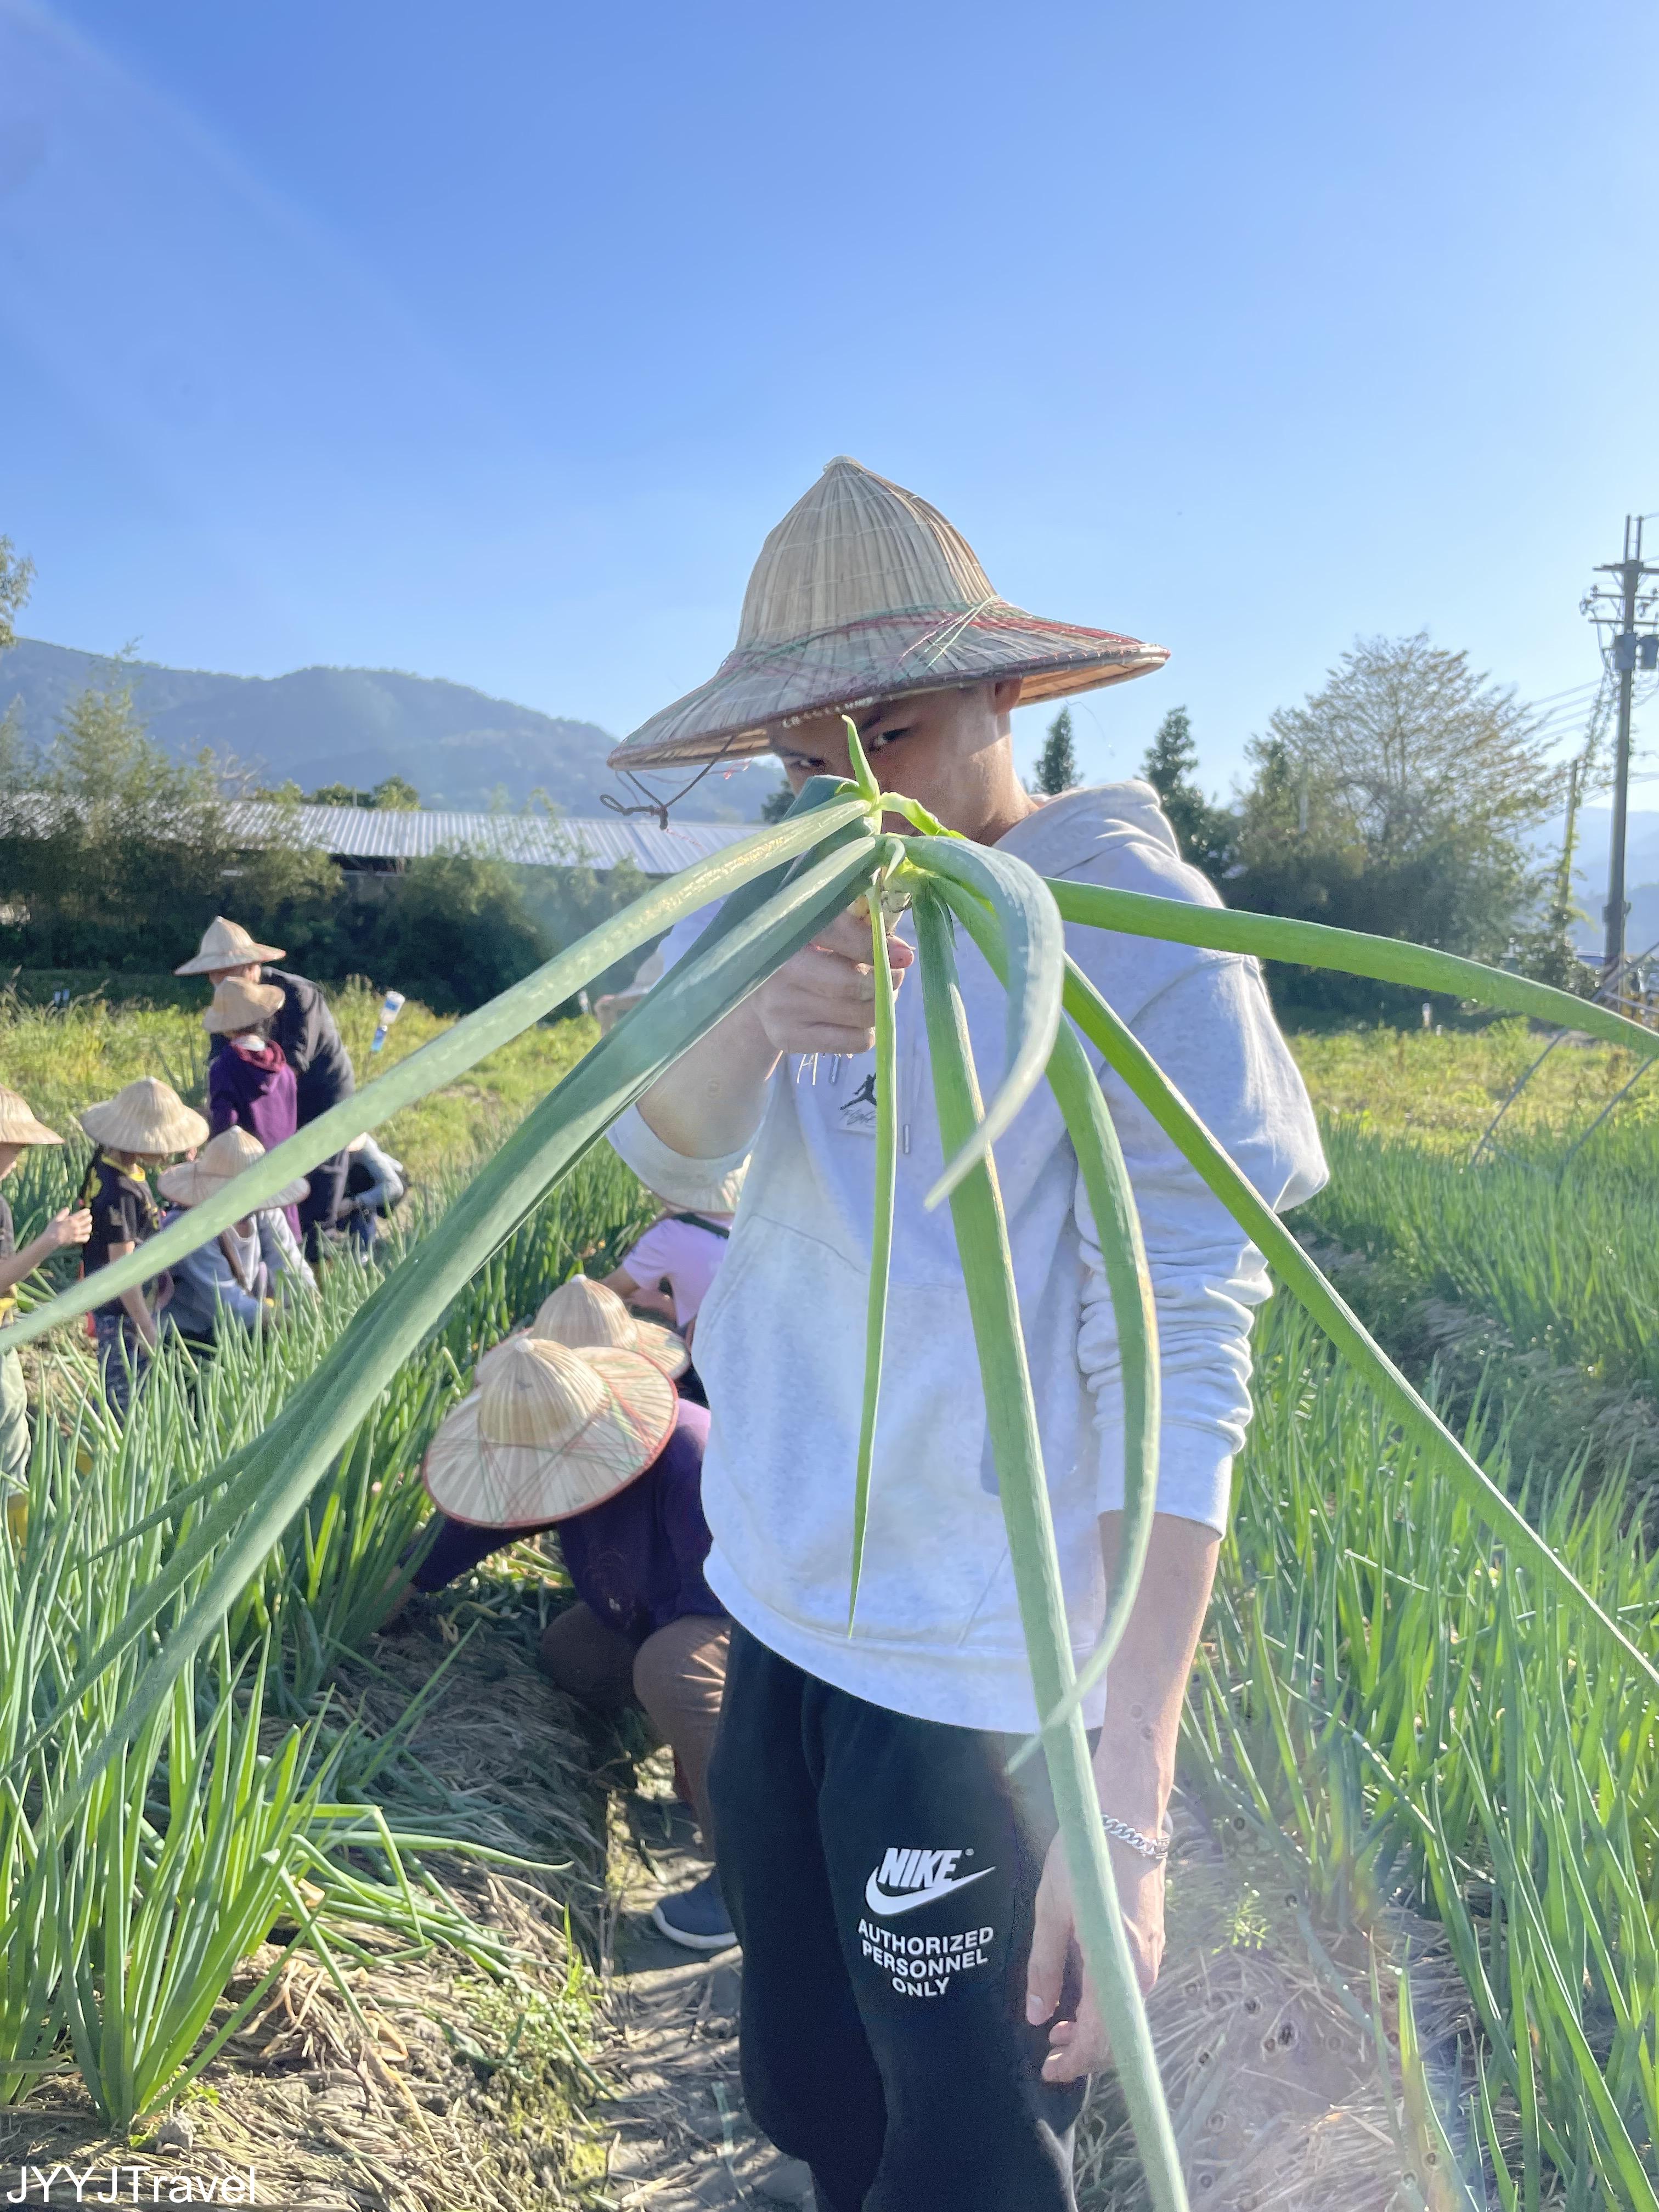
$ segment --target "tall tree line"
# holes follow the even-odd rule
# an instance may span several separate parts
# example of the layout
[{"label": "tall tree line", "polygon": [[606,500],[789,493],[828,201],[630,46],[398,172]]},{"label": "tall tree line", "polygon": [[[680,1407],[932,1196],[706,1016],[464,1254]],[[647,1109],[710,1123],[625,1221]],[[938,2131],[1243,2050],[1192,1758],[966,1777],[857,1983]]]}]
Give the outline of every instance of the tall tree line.
[{"label": "tall tree line", "polygon": [[[1571,951],[1571,927],[1577,917],[1558,868],[1540,867],[1528,848],[1528,833],[1558,810],[1565,773],[1539,736],[1537,719],[1509,690],[1470,666],[1468,654],[1435,647],[1426,635],[1358,640],[1299,705],[1279,708],[1247,749],[1251,774],[1229,805],[1211,799],[1199,783],[1197,747],[1184,706],[1166,713],[1149,747],[1140,773],[1155,788],[1183,854],[1218,886],[1229,905],[1402,937],[1583,988],[1589,973]],[[1386,986],[1299,970],[1277,970],[1273,988],[1282,1005],[1360,1016],[1407,1014],[1408,1000]],[[1035,783],[1048,790],[1043,774],[1061,720],[1069,757],[1070,717],[1056,718]]]}]

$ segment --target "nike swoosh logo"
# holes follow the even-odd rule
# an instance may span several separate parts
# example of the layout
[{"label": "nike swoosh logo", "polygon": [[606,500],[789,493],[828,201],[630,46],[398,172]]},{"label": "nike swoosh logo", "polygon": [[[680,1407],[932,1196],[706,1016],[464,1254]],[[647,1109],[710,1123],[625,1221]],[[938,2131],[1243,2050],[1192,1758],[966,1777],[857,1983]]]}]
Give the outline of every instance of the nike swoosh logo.
[{"label": "nike swoosh logo", "polygon": [[868,1908],[879,1916],[889,1917],[901,1914],[939,1899],[985,1877],[995,1869],[987,1868],[968,1875],[945,1879],[921,1889],[892,1896],[880,1887],[877,1873],[872,1872],[866,1883],[866,1897]]}]

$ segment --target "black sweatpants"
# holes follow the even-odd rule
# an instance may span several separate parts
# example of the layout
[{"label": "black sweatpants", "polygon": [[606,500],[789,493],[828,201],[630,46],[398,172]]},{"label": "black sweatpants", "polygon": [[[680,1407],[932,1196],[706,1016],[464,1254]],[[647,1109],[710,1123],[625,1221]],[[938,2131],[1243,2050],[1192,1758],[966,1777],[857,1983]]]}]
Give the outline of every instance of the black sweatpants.
[{"label": "black sweatpants", "polygon": [[1073,2212],[1072,2136],[1084,2088],[1041,2081],[1048,2029],[1025,2024],[1024,1985],[1036,1887],[1055,1822],[1039,1759],[1009,1782],[1005,1765],[1017,1740],[901,1716],[832,1687],[782,1660],[734,1624],[709,1785],[722,1887],[743,1949],[741,2048],[744,2090],[753,2120],[779,2148],[811,2166],[820,2212]]}]

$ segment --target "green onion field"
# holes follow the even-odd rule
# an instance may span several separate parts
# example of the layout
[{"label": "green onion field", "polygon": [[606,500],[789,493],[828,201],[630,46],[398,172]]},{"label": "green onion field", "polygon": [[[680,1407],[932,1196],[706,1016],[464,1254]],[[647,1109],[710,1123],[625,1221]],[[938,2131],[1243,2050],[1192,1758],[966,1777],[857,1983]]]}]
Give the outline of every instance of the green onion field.
[{"label": "green onion field", "polygon": [[[88,1794],[70,1785],[224,1547],[210,1514],[246,1445],[307,1381],[379,1280],[377,1271],[336,1264],[314,1308],[264,1341],[230,1344],[206,1370],[167,1354],[123,1434],[104,1421],[82,1339],[68,1328],[25,1353],[39,1410],[27,1540],[0,1546],[0,2100],[23,2107],[70,2081],[106,2129],[133,2136],[235,2070],[245,2033],[302,1959],[348,2018],[363,1962],[394,1958],[416,1977],[457,1964],[527,2020],[523,1953],[453,1873],[465,1861],[516,1880],[527,1863],[425,1773],[418,1747],[425,1690],[395,1713],[369,1696],[382,1589],[423,1519],[420,1455],[481,1350],[647,1218],[645,1195],[601,1145],[514,1232],[398,1371],[246,1589]],[[1284,1941],[1376,2060],[1395,2195],[1323,2201],[1513,2209],[1659,2206],[1658,1694],[1604,1649],[1586,1650],[1574,1610],[1463,1503],[1285,1297],[1257,1323],[1256,1411],[1186,1731],[1182,1787],[1236,1901],[1203,1970]],[[1576,1449],[1577,1393],[1616,1394],[1633,1439],[1659,1412],[1659,1078],[1568,1159],[1567,1153],[1635,1066],[1617,1046],[1564,1045],[1475,1167],[1467,1161],[1498,1103],[1545,1040],[1514,1021],[1475,1035],[1348,1032],[1297,1042],[1326,1127],[1334,1181],[1292,1227],[1383,1284],[1370,1325],[1443,1411],[1442,1371],[1407,1341],[1414,1301],[1458,1310],[1482,1335],[1480,1374],[1452,1415],[1464,1442],[1641,1651],[1659,1657],[1659,1583],[1642,1455]],[[606,2205],[605,2085],[594,2056],[592,1782],[567,1742],[569,1855],[541,1884],[565,1910],[561,1984],[538,2000],[539,2066],[567,2147],[534,2168],[544,2203]],[[494,1146],[592,1042],[591,1024],[545,1024],[390,1125],[420,1188],[385,1264],[408,1266],[470,1161]],[[11,1004],[0,1017],[0,1073],[50,1117],[141,1071],[199,1080],[199,1045],[187,1016],[93,1004],[58,1017]],[[1195,1982],[1176,1961],[1188,1855],[1171,1874],[1172,1959],[1152,2015],[1184,2170],[1195,2202],[1227,2122],[1214,2066],[1226,2023],[1194,2039],[1171,2023]],[[507,1554],[441,1601],[456,1621],[557,1601],[553,1567]],[[1144,2203],[1131,2160],[1109,2155],[1109,2090],[1085,2126],[1085,2201],[1097,2208]],[[70,1194],[82,1154],[33,1155],[9,1185],[21,1240]],[[106,1652],[104,1639],[169,1565],[185,1569],[144,1635]],[[1215,2203],[1309,2203],[1284,2175]],[[374,1005],[367,989],[342,1009],[360,1064]],[[392,1041],[405,1053],[440,1027],[411,1006]]]}]

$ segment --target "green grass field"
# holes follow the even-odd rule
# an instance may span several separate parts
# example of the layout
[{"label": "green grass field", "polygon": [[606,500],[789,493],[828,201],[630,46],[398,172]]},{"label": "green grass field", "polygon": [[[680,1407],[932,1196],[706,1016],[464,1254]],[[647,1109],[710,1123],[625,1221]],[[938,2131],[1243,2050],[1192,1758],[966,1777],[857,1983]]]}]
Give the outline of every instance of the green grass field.
[{"label": "green grass field", "polygon": [[[1506,1095],[1550,1042],[1524,1022],[1507,1019],[1476,1031],[1429,1032],[1371,1028],[1297,1035],[1291,1046],[1322,1116],[1382,1136],[1407,1136],[1420,1146],[1455,1158],[1473,1149]],[[1633,1056],[1614,1046],[1569,1041],[1550,1054],[1505,1121],[1504,1140],[1553,1146],[1583,1131],[1637,1072]],[[1659,1081],[1649,1077],[1617,1110],[1620,1128],[1659,1124]]]},{"label": "green grass field", "polygon": [[[199,1019],[209,994],[199,986],[193,995],[195,1008],[89,997],[59,1012],[14,994],[0,997],[0,1080],[25,1095],[36,1113],[62,1133],[72,1132],[80,1109],[141,1075],[161,1076],[192,1103],[200,1103],[205,1082],[208,1039]],[[488,1150],[586,1050],[599,1033],[592,1020],[580,1018],[539,1024],[478,1066],[465,1081],[442,1090],[386,1124],[380,1139],[423,1182]],[[404,1007],[378,1058],[369,1053],[381,996],[359,978],[331,995],[331,1004],[361,1083],[408,1054],[450,1024],[415,1001]]]}]

